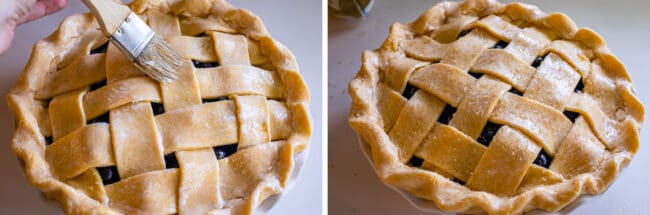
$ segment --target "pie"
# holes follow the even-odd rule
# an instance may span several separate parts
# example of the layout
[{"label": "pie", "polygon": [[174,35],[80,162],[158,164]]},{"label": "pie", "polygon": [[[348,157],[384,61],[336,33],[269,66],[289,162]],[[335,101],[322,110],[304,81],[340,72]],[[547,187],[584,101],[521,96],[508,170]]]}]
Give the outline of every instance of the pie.
[{"label": "pie", "polygon": [[429,9],[411,23],[396,23],[391,26],[389,36],[379,49],[364,52],[361,69],[348,86],[352,101],[348,123],[367,145],[375,171],[382,182],[433,204],[440,210],[463,213],[516,214],[536,209],[558,211],[581,195],[602,193],[614,180],[618,172],[630,162],[639,148],[639,132],[644,118],[644,107],[633,91],[632,82],[623,64],[610,52],[602,38],[590,29],[580,28],[567,16],[560,13],[546,14],[534,6],[520,3],[504,4],[489,0],[469,0],[461,2],[443,2]]},{"label": "pie", "polygon": [[54,34],[36,43],[27,66],[8,96],[8,103],[16,118],[16,129],[12,147],[24,165],[27,179],[48,197],[57,199],[67,214],[250,214],[269,196],[283,192],[297,163],[294,158],[308,146],[311,131],[308,113],[309,93],[294,56],[285,46],[272,39],[261,20],[249,11],[236,8],[223,0],[157,1],[136,0],[130,4],[131,9],[144,20],[184,58],[185,63],[174,82],[160,83],[144,75],[104,37],[91,13],[75,15],[65,19]]}]

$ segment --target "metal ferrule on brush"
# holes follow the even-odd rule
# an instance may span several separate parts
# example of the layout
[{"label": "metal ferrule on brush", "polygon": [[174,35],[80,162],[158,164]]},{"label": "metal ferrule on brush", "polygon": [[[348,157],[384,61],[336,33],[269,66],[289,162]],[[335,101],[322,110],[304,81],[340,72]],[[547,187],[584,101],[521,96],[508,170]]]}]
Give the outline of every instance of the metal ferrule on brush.
[{"label": "metal ferrule on brush", "polygon": [[112,39],[117,48],[121,50],[123,54],[124,53],[128,53],[127,57],[132,61],[140,55],[149,43],[154,37],[155,33],[147,24],[134,13],[130,13],[126,19],[122,22],[117,30],[112,35]]}]

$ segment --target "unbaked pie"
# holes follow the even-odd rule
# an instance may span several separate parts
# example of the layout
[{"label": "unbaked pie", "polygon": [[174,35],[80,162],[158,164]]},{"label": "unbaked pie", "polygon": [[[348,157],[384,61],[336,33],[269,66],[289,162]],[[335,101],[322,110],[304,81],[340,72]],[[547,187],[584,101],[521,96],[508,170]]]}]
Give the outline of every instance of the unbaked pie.
[{"label": "unbaked pie", "polygon": [[435,204],[437,208],[445,211],[467,213],[512,214],[538,209],[558,211],[581,195],[601,193],[611,184],[620,170],[628,164],[638,149],[640,128],[643,121],[644,108],[634,93],[630,77],[622,63],[610,53],[602,38],[591,30],[577,27],[571,19],[562,13],[546,14],[534,6],[518,3],[505,4],[488,0],[468,0],[461,2],[443,2],[426,11],[414,23],[393,23],[388,37],[379,49],[364,52],[362,68],[349,85],[352,104],[348,123],[368,146],[374,168],[383,183]]},{"label": "unbaked pie", "polygon": [[66,18],[55,33],[35,44],[32,55],[22,75],[8,96],[8,102],[16,117],[16,129],[12,147],[24,164],[27,179],[47,196],[59,200],[67,214],[250,214],[270,195],[281,193],[287,185],[296,164],[295,157],[308,146],[311,131],[308,115],[309,94],[294,57],[286,47],[272,39],[259,18],[246,10],[235,8],[223,0],[157,1],[136,0],[129,6],[187,60],[176,81],[169,83],[159,83],[141,73],[102,35],[94,18],[89,14],[76,15]]}]

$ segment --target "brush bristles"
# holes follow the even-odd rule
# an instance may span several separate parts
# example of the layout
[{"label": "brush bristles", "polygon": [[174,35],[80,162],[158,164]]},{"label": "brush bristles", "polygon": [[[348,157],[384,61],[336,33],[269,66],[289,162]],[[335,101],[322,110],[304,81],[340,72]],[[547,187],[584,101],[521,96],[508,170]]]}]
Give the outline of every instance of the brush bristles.
[{"label": "brush bristles", "polygon": [[182,57],[177,53],[161,38],[156,34],[138,57],[133,60],[139,69],[152,78],[160,82],[169,82],[174,81],[177,77],[176,72],[179,70],[183,63]]}]

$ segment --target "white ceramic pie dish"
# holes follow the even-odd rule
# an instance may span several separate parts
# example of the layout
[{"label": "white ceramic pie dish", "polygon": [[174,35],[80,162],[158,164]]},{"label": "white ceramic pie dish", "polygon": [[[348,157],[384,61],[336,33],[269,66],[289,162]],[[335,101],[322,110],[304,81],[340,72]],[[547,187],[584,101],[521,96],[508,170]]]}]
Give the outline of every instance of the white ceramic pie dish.
[{"label": "white ceramic pie dish", "polygon": [[[399,194],[408,201],[411,205],[420,210],[424,212],[441,215],[453,215],[453,213],[444,212],[438,209],[433,202],[420,199],[407,192],[391,186],[385,185]],[[360,146],[364,155],[364,156],[372,167],[373,170],[376,174],[376,170],[370,156],[370,148],[368,144],[361,137],[357,135],[357,139]]]},{"label": "white ceramic pie dish", "polygon": [[[428,213],[439,215],[453,215],[456,213],[451,213],[440,210],[433,202],[421,199],[415,196],[410,193],[388,185],[384,185],[390,188],[401,196],[406,199],[408,203],[419,210],[423,212]],[[588,195],[580,195],[578,198],[568,205],[561,210],[552,214],[570,214],[573,210],[591,199],[598,198],[599,195],[590,196]],[[373,172],[377,173],[370,156],[370,147],[361,137],[357,135],[357,140],[365,158],[373,168]],[[534,215],[539,214],[551,214],[549,213],[538,209],[525,213],[528,214]]]},{"label": "white ceramic pie dish", "polygon": [[[287,185],[282,193],[271,196],[264,200],[260,206],[256,209],[255,214],[267,214],[272,211],[272,210],[282,198],[290,192],[293,188],[297,179],[302,171],[304,164],[307,160],[309,153],[311,147],[308,146],[306,149],[301,152],[294,155],[294,164],[293,170],[289,179]],[[34,194],[40,194],[42,200],[51,210],[63,212],[62,208],[57,200],[50,199],[46,197],[36,188],[32,188]],[[24,172],[24,168],[22,165],[21,167]]]}]

